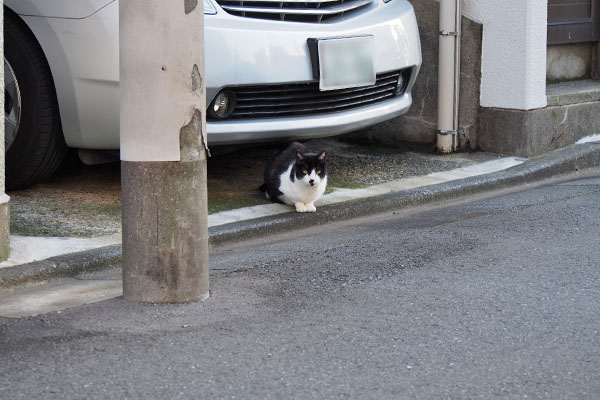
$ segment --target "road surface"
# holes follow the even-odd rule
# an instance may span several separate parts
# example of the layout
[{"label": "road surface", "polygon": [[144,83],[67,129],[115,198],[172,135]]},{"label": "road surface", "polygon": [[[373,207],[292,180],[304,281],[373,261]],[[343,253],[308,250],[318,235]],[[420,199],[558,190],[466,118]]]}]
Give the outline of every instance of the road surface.
[{"label": "road surface", "polygon": [[208,398],[247,399],[422,399],[559,398],[598,399],[600,395],[600,170],[593,170],[543,184],[432,207],[412,209],[323,226],[271,238],[214,249],[211,258],[211,299],[203,303],[176,305],[140,305],[116,299],[31,318],[0,320],[0,399]]}]

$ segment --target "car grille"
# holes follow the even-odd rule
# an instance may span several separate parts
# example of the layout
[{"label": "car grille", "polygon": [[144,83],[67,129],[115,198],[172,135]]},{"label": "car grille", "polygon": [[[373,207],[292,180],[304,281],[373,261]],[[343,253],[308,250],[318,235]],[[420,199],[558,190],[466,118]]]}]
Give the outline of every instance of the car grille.
[{"label": "car grille", "polygon": [[370,4],[374,0],[305,0],[301,1],[295,0],[280,1],[272,0],[215,0],[227,13],[244,17],[285,21],[308,22],[318,23],[330,19],[346,15]]},{"label": "car grille", "polygon": [[[248,119],[311,115],[351,109],[377,103],[404,94],[410,73],[410,69],[377,75],[375,84],[371,86],[325,91],[319,91],[319,82],[262,86],[254,86],[231,88],[235,93],[237,97],[235,108],[227,119]],[[404,74],[404,86],[397,91],[398,79],[400,74]],[[215,121],[209,114],[208,119]]]}]

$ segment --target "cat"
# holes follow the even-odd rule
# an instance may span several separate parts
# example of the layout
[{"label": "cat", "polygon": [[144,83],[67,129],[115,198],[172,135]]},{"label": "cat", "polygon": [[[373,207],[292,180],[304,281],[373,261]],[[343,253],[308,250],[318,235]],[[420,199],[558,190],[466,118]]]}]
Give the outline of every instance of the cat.
[{"label": "cat", "polygon": [[260,188],[268,198],[275,202],[295,206],[296,212],[316,212],[314,202],[322,196],[325,191],[327,183],[327,173],[326,162],[327,152],[313,153],[299,142],[293,142],[274,156],[274,160],[267,164],[264,174],[264,183]]}]

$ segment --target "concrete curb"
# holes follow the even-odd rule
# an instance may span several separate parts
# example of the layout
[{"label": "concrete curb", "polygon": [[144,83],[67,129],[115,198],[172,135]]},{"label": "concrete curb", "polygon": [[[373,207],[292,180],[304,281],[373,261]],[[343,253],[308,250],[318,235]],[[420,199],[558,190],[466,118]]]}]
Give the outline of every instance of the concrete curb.
[{"label": "concrete curb", "polygon": [[[319,207],[317,213],[302,214],[296,213],[288,213],[209,228],[210,245],[220,245],[232,241],[261,237],[291,231],[289,230],[322,225],[330,222],[376,214],[387,211],[394,211],[418,205],[433,204],[466,196],[542,180],[577,171],[600,166],[600,142],[573,145],[560,149],[506,170],[489,174],[367,198]],[[0,288],[25,284],[57,277],[71,276],[84,272],[119,266],[122,261],[120,244],[92,250],[64,255],[22,265],[0,269]]]},{"label": "concrete curb", "polygon": [[465,196],[508,187],[525,183],[529,183],[580,170],[600,166],[600,143],[589,143],[569,146],[503,171],[479,176],[372,197],[319,207],[317,213],[305,214],[294,213],[284,214],[209,228],[211,244],[221,244],[228,241],[255,238],[289,231],[291,227],[295,229],[309,227],[334,221],[371,215],[392,210],[396,211],[403,208],[426,204],[434,204],[444,200],[450,200]]},{"label": "concrete curb", "polygon": [[121,245],[112,245],[95,249],[52,257],[44,260],[29,263],[0,269],[0,288],[3,288],[44,281],[49,279],[62,277],[73,276],[80,273],[89,272],[120,266],[122,261]]}]

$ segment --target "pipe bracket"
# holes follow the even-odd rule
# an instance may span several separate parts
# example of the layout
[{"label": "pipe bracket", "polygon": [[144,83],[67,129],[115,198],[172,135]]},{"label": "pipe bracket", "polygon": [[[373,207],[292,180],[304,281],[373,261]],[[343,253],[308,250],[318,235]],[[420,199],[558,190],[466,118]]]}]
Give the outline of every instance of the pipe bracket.
[{"label": "pipe bracket", "polygon": [[438,130],[437,132],[442,135],[446,135],[450,134],[453,135],[457,135],[458,133],[458,131],[456,130]]},{"label": "pipe bracket", "polygon": [[449,31],[443,30],[439,32],[440,36],[459,36],[462,34],[459,32],[453,31]]}]

